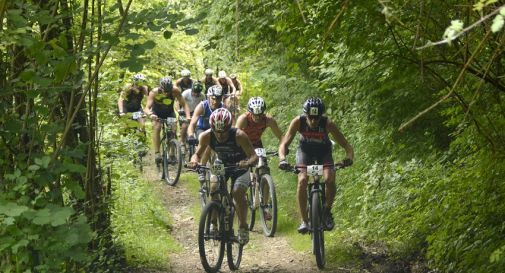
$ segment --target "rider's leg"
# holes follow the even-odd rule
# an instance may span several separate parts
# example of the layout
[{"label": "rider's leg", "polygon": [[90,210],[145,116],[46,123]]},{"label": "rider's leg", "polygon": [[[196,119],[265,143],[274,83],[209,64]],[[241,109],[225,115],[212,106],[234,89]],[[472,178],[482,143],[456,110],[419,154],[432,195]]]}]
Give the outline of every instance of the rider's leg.
[{"label": "rider's leg", "polygon": [[300,215],[303,221],[303,222],[308,223],[307,206],[307,184],[308,180],[306,171],[302,170],[298,175],[297,197]]},{"label": "rider's leg", "polygon": [[332,168],[324,168],[323,173],[323,175],[325,182],[326,189],[325,194],[326,202],[325,206],[330,209],[331,209],[332,206],[335,198],[336,193],[335,172]]},{"label": "rider's leg", "polygon": [[181,143],[184,145],[186,145],[187,134],[188,122],[186,121],[181,124],[180,133]]},{"label": "rider's leg", "polygon": [[152,125],[153,123],[153,131],[152,138],[153,146],[155,153],[155,160],[159,162],[158,158],[161,159],[160,152],[160,139],[161,123],[157,120],[153,120]]},{"label": "rider's leg", "polygon": [[233,197],[236,208],[238,221],[239,225],[238,239],[241,244],[246,244],[249,239],[249,233],[247,221],[247,215],[248,211],[246,197],[245,198],[246,192],[249,186],[250,180],[249,172],[245,172],[235,180],[233,191]]}]

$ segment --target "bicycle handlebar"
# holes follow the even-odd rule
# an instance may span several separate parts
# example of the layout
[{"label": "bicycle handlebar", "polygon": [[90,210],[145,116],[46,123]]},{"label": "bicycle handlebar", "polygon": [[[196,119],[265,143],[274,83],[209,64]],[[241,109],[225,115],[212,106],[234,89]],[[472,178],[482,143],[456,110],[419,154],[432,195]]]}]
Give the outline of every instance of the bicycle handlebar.
[{"label": "bicycle handlebar", "polygon": [[[286,172],[291,172],[297,174],[301,172],[301,169],[305,169],[308,167],[305,165],[294,165],[296,166],[289,165],[287,169],[281,169]],[[333,164],[325,164],[324,163],[323,168],[332,167],[334,168],[334,172],[335,171],[345,168],[349,166],[341,162]]]}]

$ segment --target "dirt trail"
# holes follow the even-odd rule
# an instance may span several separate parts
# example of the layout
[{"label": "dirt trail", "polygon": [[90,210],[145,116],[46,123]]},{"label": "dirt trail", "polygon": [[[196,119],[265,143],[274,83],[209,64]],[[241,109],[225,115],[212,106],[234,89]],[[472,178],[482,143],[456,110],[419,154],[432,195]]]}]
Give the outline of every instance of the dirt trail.
[{"label": "dirt trail", "polygon": [[[163,186],[163,193],[165,206],[169,209],[173,220],[173,227],[171,235],[176,239],[183,248],[182,252],[169,254],[171,267],[168,271],[150,270],[142,270],[137,273],[154,273],[183,272],[187,273],[198,272],[204,272],[199,257],[197,239],[198,219],[195,220],[190,208],[198,204],[197,192],[191,192],[185,185],[188,181],[181,180],[175,187]],[[308,251],[301,253],[292,249],[283,235],[277,235],[271,239],[264,236],[259,222],[257,222],[254,229],[250,234],[250,242],[245,246],[240,269],[236,272],[266,273],[271,272],[289,273],[294,272],[322,272],[316,267],[314,256]],[[144,171],[146,178],[156,184],[158,180],[154,166],[146,166]],[[325,272],[350,272],[350,269],[338,268],[329,268],[322,271]],[[231,272],[226,265],[226,255],[220,272]]]}]

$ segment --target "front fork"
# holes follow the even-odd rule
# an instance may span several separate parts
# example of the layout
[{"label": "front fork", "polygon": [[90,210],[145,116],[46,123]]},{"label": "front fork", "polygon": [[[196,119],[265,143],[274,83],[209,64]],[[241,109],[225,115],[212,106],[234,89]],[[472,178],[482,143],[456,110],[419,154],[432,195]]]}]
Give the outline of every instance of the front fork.
[{"label": "front fork", "polygon": [[320,196],[320,209],[319,207],[320,213],[320,217],[319,221],[321,222],[320,227],[322,229],[323,229],[323,225],[322,224],[324,220],[326,217],[325,212],[323,208],[325,203],[325,187],[319,183],[317,183],[317,187],[315,184],[309,184],[308,186],[309,188],[307,192],[308,192],[308,199],[307,197],[308,202],[307,211],[308,209],[309,231],[313,233],[312,221],[311,217],[312,205],[312,198],[316,195],[314,194],[319,194]]}]

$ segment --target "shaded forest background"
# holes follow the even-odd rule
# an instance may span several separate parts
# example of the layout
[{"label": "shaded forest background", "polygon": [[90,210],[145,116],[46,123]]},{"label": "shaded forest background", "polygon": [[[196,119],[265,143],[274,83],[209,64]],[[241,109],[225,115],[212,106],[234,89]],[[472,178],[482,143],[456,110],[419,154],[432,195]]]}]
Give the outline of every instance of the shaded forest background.
[{"label": "shaded forest background", "polygon": [[[113,272],[124,266],[124,255],[114,222],[114,182],[134,175],[118,156],[128,152],[128,143],[121,142],[115,106],[118,88],[125,84],[132,74],[140,71],[148,76],[152,87],[162,75],[172,75],[186,67],[199,76],[205,67],[237,72],[245,87],[244,101],[254,94],[265,97],[270,112],[285,130],[291,118],[300,113],[301,104],[309,96],[321,96],[327,104],[327,115],[334,119],[356,150],[355,164],[338,175],[339,190],[333,211],[337,221],[337,230],[329,234],[330,250],[342,243],[385,244],[394,255],[412,260],[422,259],[432,270],[443,272],[498,272],[505,267],[505,107],[503,7],[505,2],[493,0],[446,1],[254,0],[176,1],[43,0],[39,1],[0,1],[0,272]],[[293,186],[279,180],[279,187],[289,193]],[[277,142],[270,136],[268,145],[276,148]],[[162,217],[158,217],[164,226],[170,224]],[[339,255],[336,251],[328,251],[329,256]],[[344,156],[336,150],[335,158]]]}]

